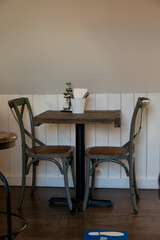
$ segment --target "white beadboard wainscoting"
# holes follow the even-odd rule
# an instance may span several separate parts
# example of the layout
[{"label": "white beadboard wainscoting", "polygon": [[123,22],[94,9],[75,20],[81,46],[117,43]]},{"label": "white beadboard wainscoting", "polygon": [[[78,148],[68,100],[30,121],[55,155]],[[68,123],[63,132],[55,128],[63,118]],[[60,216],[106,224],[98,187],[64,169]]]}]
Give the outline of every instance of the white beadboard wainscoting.
[{"label": "white beadboard wainscoting", "polygon": [[[86,136],[85,143],[87,147],[95,145],[120,146],[128,141],[130,124],[131,118],[136,101],[139,96],[149,97],[151,101],[148,109],[144,113],[142,129],[141,133],[137,140],[136,163],[136,169],[138,184],[138,188],[158,188],[158,177],[160,170],[160,93],[127,93],[123,94],[91,94],[87,99],[86,109],[95,109],[99,110],[116,109],[121,109],[122,115],[121,128],[116,128],[112,125],[100,124],[89,124],[85,126],[85,132]],[[0,131],[12,131],[18,133],[18,139],[15,147],[8,150],[0,150],[0,171],[4,173],[10,185],[21,185],[21,139],[18,125],[13,116],[8,106],[8,100],[25,96],[19,95],[0,95]],[[42,141],[47,144],[67,144],[75,146],[75,125],[61,124],[57,125],[53,124],[51,125],[42,125],[36,128],[36,136]],[[128,188],[128,179],[125,174],[123,169],[118,165],[111,163],[108,163],[99,165],[102,171],[101,175],[97,176],[96,187],[117,188]],[[29,98],[33,111],[34,115],[41,113],[43,111],[51,109],[55,110],[59,110],[63,108],[64,101],[63,95],[24,95]],[[37,186],[64,186],[63,182],[63,178],[56,166],[49,162],[41,162],[37,170]],[[27,179],[27,184],[30,184],[31,177],[31,170]],[[71,175],[69,172],[70,183],[72,187]],[[27,124],[28,119],[26,119]]]}]

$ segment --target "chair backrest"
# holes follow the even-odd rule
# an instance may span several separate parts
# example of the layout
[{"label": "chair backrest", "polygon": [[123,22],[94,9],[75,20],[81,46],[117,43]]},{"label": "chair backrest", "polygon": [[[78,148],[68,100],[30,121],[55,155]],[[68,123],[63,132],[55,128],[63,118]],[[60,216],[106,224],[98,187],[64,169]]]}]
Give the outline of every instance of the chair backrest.
[{"label": "chair backrest", "polygon": [[[138,136],[140,132],[142,127],[142,123],[143,111],[146,106],[147,108],[150,102],[151,101],[147,98],[143,97],[139,97],[137,100],[137,101],[132,117],[130,129],[130,151],[132,151],[136,137]],[[136,126],[137,120],[138,120],[138,116],[140,113],[140,120],[138,122],[138,126]]]},{"label": "chair backrest", "polygon": [[[33,121],[33,116],[32,111],[28,98],[18,98],[16,99],[15,99],[8,101],[8,104],[13,114],[13,115],[17,122],[20,128],[21,135],[22,147],[26,148],[25,147],[27,146],[28,148],[26,141],[26,136],[28,136],[32,141],[32,147],[35,147],[35,131]],[[24,116],[28,115],[29,119],[30,127],[29,125],[30,131],[26,129],[25,125],[26,125],[24,120]]]}]

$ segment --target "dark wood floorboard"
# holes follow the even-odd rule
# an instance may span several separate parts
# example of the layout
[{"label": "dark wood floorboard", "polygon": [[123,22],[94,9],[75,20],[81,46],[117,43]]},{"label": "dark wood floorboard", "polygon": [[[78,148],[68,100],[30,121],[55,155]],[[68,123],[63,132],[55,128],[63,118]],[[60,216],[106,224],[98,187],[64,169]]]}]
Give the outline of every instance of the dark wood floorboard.
[{"label": "dark wood floorboard", "polygon": [[[21,211],[16,210],[20,191],[20,187],[11,187],[11,200],[12,212],[19,213],[25,217],[29,224],[27,228],[17,236],[16,240],[71,240],[81,240],[86,229],[103,230],[108,230],[129,231],[129,240],[160,240],[160,200],[158,197],[158,190],[140,190],[141,199],[138,201],[138,205],[140,212],[138,215],[133,214],[129,193],[129,189],[96,189],[94,196],[95,198],[108,199],[112,200],[113,203],[112,207],[89,206],[86,212],[80,212],[76,215],[70,214],[67,205],[48,204],[48,199],[53,196],[61,197],[65,196],[65,192],[63,188],[50,188],[36,187],[34,199],[29,195],[30,191],[30,187],[26,189],[23,207]],[[4,189],[1,185],[0,190],[0,211],[5,210],[5,196]],[[6,223],[0,219],[0,236],[2,231],[4,231]],[[13,221],[14,228],[17,228],[18,221]],[[73,196],[74,192],[72,192]]]}]

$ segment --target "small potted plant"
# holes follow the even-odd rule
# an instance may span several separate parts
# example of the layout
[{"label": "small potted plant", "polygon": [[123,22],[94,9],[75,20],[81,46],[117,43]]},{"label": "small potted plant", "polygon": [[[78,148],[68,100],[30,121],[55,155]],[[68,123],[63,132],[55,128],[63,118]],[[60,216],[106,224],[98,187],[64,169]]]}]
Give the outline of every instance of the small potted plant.
[{"label": "small potted plant", "polygon": [[72,85],[71,87],[71,82],[67,82],[66,85],[67,85],[66,92],[63,93],[64,97],[66,100],[66,101],[63,107],[64,111],[70,111],[71,109],[71,97],[73,96]]}]

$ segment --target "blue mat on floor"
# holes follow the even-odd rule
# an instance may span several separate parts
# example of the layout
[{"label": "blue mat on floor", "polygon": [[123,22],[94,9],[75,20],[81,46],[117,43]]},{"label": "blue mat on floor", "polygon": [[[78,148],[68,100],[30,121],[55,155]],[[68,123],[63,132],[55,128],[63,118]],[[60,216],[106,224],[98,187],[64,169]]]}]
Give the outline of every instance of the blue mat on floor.
[{"label": "blue mat on floor", "polygon": [[86,230],[85,232],[82,240],[128,240],[128,232],[126,231],[113,231],[97,230]]}]

